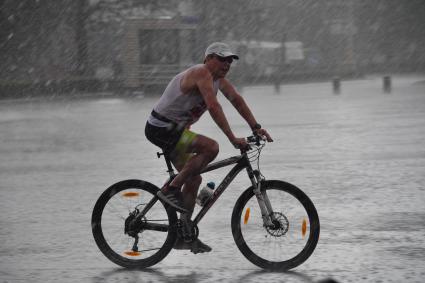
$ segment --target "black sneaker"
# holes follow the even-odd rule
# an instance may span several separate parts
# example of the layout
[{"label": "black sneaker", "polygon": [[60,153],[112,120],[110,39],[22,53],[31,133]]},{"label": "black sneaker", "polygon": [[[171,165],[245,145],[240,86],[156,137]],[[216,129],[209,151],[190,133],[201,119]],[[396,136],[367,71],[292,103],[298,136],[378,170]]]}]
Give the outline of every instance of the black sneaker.
[{"label": "black sneaker", "polygon": [[176,210],[181,213],[185,213],[189,212],[188,210],[184,208],[182,196],[182,194],[180,191],[176,189],[177,190],[173,190],[166,192],[168,193],[163,193],[162,191],[158,191],[157,194],[158,198],[159,198],[163,201],[171,206]]},{"label": "black sneaker", "polygon": [[189,250],[193,253],[195,254],[200,253],[209,252],[213,249],[212,248],[201,241],[202,240],[196,239],[195,241],[188,243],[185,242],[182,238],[178,237],[175,243],[173,248],[179,250]]}]

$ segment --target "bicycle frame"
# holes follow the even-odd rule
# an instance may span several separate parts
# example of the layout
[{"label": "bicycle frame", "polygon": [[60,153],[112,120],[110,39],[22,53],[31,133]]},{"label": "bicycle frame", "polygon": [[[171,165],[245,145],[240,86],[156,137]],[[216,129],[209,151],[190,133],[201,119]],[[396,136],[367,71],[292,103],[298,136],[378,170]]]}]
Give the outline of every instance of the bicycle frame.
[{"label": "bicycle frame", "polygon": [[253,171],[250,163],[247,157],[246,153],[239,156],[235,156],[216,162],[209,164],[205,169],[201,171],[201,174],[218,169],[224,167],[236,164],[225,177],[217,188],[214,190],[213,195],[209,200],[202,208],[194,219],[193,222],[196,226],[220,196],[227,188],[234,179],[239,173],[241,171],[246,168],[249,176],[253,185],[253,186],[257,187],[257,180],[255,180]]},{"label": "bicycle frame", "polygon": [[271,204],[265,192],[261,193],[261,178],[258,170],[253,170],[246,152],[245,152],[240,155],[231,157],[208,165],[205,169],[201,171],[201,174],[211,171],[234,164],[236,164],[225,177],[218,187],[214,191],[213,195],[198,213],[192,222],[197,225],[221,195],[227,188],[233,180],[243,169],[247,169],[248,176],[252,183],[254,193],[258,201],[262,215],[263,221],[265,226],[274,226],[272,221],[274,218]]},{"label": "bicycle frame", "polygon": [[[193,220],[193,224],[197,225],[221,195],[227,188],[234,179],[243,169],[247,169],[248,176],[254,188],[254,192],[258,201],[262,215],[263,221],[265,226],[273,227],[273,223],[272,220],[274,220],[273,211],[271,204],[265,192],[261,193],[261,180],[259,170],[253,170],[246,152],[240,154],[242,155],[235,156],[219,161],[210,164],[199,173],[201,174],[231,165],[236,164],[225,177],[220,184],[214,191],[212,198],[206,203]],[[159,200],[155,196],[146,206],[142,211],[137,214],[136,219],[141,219],[152,206]],[[164,155],[170,177],[169,182],[176,176],[170,162],[169,157]],[[165,227],[151,227],[149,228],[156,230],[156,229],[163,230]],[[164,154],[157,153],[158,157]]]}]

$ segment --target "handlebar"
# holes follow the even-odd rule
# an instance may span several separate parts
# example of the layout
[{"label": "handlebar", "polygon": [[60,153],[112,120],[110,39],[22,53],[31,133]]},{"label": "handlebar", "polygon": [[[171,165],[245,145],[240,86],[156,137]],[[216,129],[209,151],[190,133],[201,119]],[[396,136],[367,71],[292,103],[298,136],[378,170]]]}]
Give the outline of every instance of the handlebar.
[{"label": "handlebar", "polygon": [[253,135],[246,138],[248,143],[251,144],[256,144],[254,145],[259,146],[263,144],[264,144],[267,139],[265,136],[262,136],[258,134],[255,132],[253,132]]},{"label": "handlebar", "polygon": [[248,148],[242,149],[240,149],[242,154],[243,153],[246,152],[252,149],[251,145],[252,146],[254,146],[259,147],[265,144],[266,138],[259,135],[254,132],[252,136],[245,137],[248,144]]}]

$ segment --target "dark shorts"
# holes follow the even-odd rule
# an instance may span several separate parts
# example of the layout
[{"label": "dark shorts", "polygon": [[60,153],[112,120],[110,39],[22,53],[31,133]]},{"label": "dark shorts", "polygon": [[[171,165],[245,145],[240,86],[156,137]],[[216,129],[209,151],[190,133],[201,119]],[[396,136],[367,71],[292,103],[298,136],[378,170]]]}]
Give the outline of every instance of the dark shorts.
[{"label": "dark shorts", "polygon": [[170,128],[162,127],[157,127],[152,125],[147,122],[145,129],[145,134],[148,140],[152,143],[161,148],[165,153],[169,154],[176,164],[182,165],[186,163],[194,154],[190,152],[190,146],[195,139],[197,135],[196,133],[192,132],[185,128],[179,129],[175,127]]},{"label": "dark shorts", "polygon": [[145,135],[150,142],[159,147],[165,152],[171,152],[176,146],[184,130],[184,129],[177,130],[176,127],[169,127],[171,128],[163,127],[159,127],[152,125],[147,121],[145,128]]}]

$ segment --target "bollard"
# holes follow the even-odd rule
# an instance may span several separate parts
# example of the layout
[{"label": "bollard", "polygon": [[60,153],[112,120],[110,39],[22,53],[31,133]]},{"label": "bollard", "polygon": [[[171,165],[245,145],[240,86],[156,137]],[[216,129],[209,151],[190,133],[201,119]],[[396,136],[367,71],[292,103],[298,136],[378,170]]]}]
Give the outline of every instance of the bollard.
[{"label": "bollard", "polygon": [[383,89],[384,93],[391,93],[391,77],[389,76],[384,76],[383,79]]},{"label": "bollard", "polygon": [[282,78],[281,74],[276,71],[273,76],[273,80],[275,92],[276,94],[280,94],[280,86],[282,79]]},{"label": "bollard", "polygon": [[276,94],[280,94],[280,83],[279,82],[275,82],[274,85],[275,92]]},{"label": "bollard", "polygon": [[336,94],[340,94],[340,78],[338,77],[334,77],[333,80],[333,93]]}]

